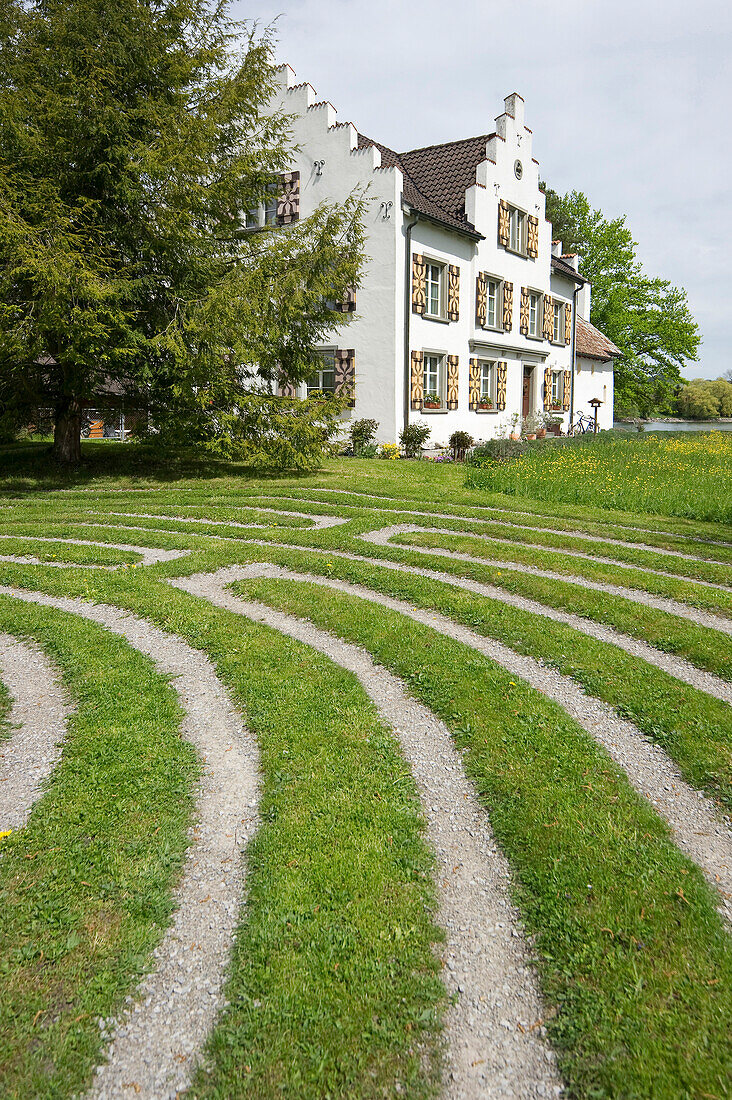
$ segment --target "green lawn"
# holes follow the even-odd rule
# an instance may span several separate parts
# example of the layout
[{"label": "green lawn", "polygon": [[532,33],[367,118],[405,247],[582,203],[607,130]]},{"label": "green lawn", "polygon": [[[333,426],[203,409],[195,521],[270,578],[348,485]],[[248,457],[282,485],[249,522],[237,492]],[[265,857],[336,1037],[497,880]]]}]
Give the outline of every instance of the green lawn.
[{"label": "green lawn", "polygon": [[[248,876],[226,990],[227,1002],[189,1091],[192,1097],[433,1097],[439,1090],[446,998],[439,970],[438,886],[415,785],[397,742],[354,677],[302,644],[170,586],[167,579],[254,561],[277,563],[301,573],[342,578],[444,615],[560,670],[628,718],[672,757],[688,782],[732,809],[732,725],[729,706],[617,648],[550,619],[455,587],[449,580],[465,576],[611,626],[732,680],[730,634],[636,602],[633,591],[661,594],[730,618],[731,511],[715,521],[703,486],[685,511],[666,493],[671,439],[656,465],[658,500],[636,488],[561,501],[518,481],[513,491],[451,465],[338,459],[311,475],[256,476],[244,467],[175,454],[159,457],[133,445],[84,443],[84,468],[71,474],[49,468],[41,444],[0,449],[0,554],[40,558],[38,565],[0,561],[0,584],[103,602],[144,617],[207,653],[259,745],[262,776],[261,825],[246,854]],[[384,607],[300,581],[258,579],[235,586],[245,596],[308,619],[369,651],[448,725],[511,869],[513,896],[532,939],[549,1031],[569,1097],[727,1097],[732,1095],[732,946],[713,887],[676,847],[667,826],[597,743],[558,706],[472,649]],[[120,1010],[165,929],[187,835],[198,763],[179,733],[180,711],[170,685],[127,642],[70,613],[38,608],[0,594],[0,630],[35,639],[58,665],[77,708],[62,758],[24,828],[0,842],[0,906],[4,915],[0,963],[0,1096],[70,1099],[85,1090],[103,1049],[98,1019]],[[172,562],[146,567],[116,544],[190,551]],[[425,529],[382,548],[359,536],[401,522]],[[554,580],[500,567],[502,560],[548,568],[572,578]],[[584,588],[582,578],[627,586],[627,598]],[[713,439],[707,460],[718,476],[727,459]],[[309,516],[340,516],[343,525],[314,529]],[[34,537],[91,540],[100,548],[36,541]],[[427,579],[394,566],[434,569],[445,579]],[[0,683],[0,734],[8,699]]]}]

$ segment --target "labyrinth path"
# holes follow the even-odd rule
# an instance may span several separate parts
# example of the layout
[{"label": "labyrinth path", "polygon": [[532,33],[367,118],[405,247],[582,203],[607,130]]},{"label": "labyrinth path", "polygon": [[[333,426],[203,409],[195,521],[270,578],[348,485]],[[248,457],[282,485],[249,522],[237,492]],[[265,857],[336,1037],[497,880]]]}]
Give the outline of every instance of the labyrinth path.
[{"label": "labyrinth path", "polygon": [[[54,659],[53,631],[66,621],[95,623],[147,658],[174,689],[182,711],[178,736],[195,747],[201,770],[196,783],[173,782],[170,808],[194,798],[185,857],[163,890],[157,947],[121,971],[104,1011],[86,1009],[104,1000],[74,985],[63,1012],[94,1024],[96,1038],[75,1048],[73,1026],[39,1054],[32,1020],[13,1024],[3,1090],[11,1097],[50,1072],[55,1095],[96,1098],[249,1095],[427,1095],[436,1080],[445,1098],[511,1097],[645,1095],[647,1066],[661,1066],[657,1095],[727,1095],[732,1021],[732,543],[670,520],[635,525],[494,506],[392,497],[354,487],[301,486],[297,481],[68,492],[13,502],[0,515],[0,677],[12,700],[10,735],[0,745],[1,888],[22,893],[25,833],[52,826],[54,789],[77,759],[82,784],[95,755],[80,756],[73,724],[114,703],[90,661],[91,704],[81,681],[71,694]],[[8,989],[27,979],[28,958],[43,976],[56,961],[33,949],[30,916],[7,963]],[[67,615],[43,622],[41,645],[11,620],[20,605]],[[171,770],[161,751],[146,762],[151,780]],[[50,877],[35,885],[42,911],[56,888]],[[83,969],[86,938],[68,934]],[[310,678],[322,678],[322,707],[309,693]],[[123,878],[129,857],[121,847],[115,865]],[[349,872],[327,851],[341,847]]]}]

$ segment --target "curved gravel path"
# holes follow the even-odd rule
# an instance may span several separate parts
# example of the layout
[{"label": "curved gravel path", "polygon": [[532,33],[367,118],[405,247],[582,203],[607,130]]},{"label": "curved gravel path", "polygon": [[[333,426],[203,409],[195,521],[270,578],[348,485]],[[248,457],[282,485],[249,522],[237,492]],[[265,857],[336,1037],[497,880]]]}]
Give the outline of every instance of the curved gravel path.
[{"label": "curved gravel path", "polygon": [[[137,545],[110,543],[84,539],[23,535],[8,535],[2,534],[0,539],[22,539],[38,542],[97,547],[132,552],[140,555],[142,559],[137,565],[151,565],[176,560],[190,553],[189,549],[177,549],[173,550],[155,549]],[[53,561],[45,561],[31,557],[0,555],[0,560],[22,564],[40,564],[64,568],[71,567],[100,569],[112,571],[124,568],[128,564],[107,565]]]},{"label": "curved gravel path", "polygon": [[509,865],[494,843],[485,811],[480,807],[446,727],[428,709],[409,696],[402,682],[374,662],[365,650],[342,641],[304,621],[243,600],[223,587],[244,574],[236,568],[213,574],[171,579],[169,583],[222,607],[261,622],[312,647],[357,676],[386,724],[395,730],[419,788],[430,839],[437,852],[441,922],[448,936],[443,951],[447,989],[458,998],[445,1015],[448,1057],[444,1095],[451,1100],[501,1100],[558,1096],[562,1090],[552,1052],[541,1038],[542,1005],[526,944],[508,894]]},{"label": "curved gravel path", "polygon": [[480,652],[512,674],[520,677],[558,705],[597,741],[626,773],[632,785],[647,798],[671,827],[676,843],[700,868],[720,896],[719,912],[732,922],[732,827],[719,814],[713,802],[687,784],[672,761],[663,750],[646,739],[636,727],[599,699],[586,695],[576,682],[530,657],[519,654],[497,641],[486,638],[436,612],[419,610],[404,601],[388,597],[363,586],[329,578],[293,572],[270,564],[256,563],[245,567],[229,567],[209,576],[199,575],[171,582],[185,588],[189,583],[224,586],[236,580],[263,577],[297,580],[348,593],[398,612]]},{"label": "curved gravel path", "polygon": [[[219,520],[196,517],[150,513],[109,512],[102,513],[106,516],[116,516],[128,518],[144,518],[210,525],[216,525],[246,529],[265,526],[261,524],[242,523],[234,520]],[[346,518],[336,516],[320,515],[302,512],[268,508],[256,508],[257,511],[266,512],[310,520],[312,524],[305,530],[320,530],[342,525],[348,522],[350,517]]]},{"label": "curved gravel path", "polygon": [[[522,563],[501,560],[496,562],[488,558],[480,558],[453,550],[396,543],[391,543],[403,549],[465,561],[475,564],[486,564],[510,571],[516,571],[542,577],[620,596],[681,617],[727,634],[732,634],[732,620],[673,599],[651,595],[643,590],[598,582],[573,574],[565,574]],[[357,537],[378,546],[389,546],[393,537],[406,533],[452,534],[456,532],[436,529],[425,529],[416,525],[405,524],[386,527],[372,532],[361,533]],[[683,579],[675,576],[676,580]]]},{"label": "curved gravel path", "polygon": [[18,729],[8,739],[0,743],[0,832],[19,829],[25,824],[35,801],[41,796],[45,779],[50,775],[61,755],[69,716],[74,709],[63,687],[59,671],[36,645],[0,633],[0,676],[13,700],[8,721]]},{"label": "curved gravel path", "polygon": [[129,1000],[129,1009],[121,1019],[102,1021],[103,1034],[110,1039],[107,1064],[100,1066],[86,1100],[112,1100],[133,1095],[141,1100],[172,1100],[188,1085],[200,1051],[223,1003],[223,988],[231,943],[241,904],[245,874],[241,853],[258,824],[258,756],[255,742],[248,734],[208,659],[202,653],[144,620],[107,605],[0,586],[0,592],[30,603],[54,607],[97,622],[152,658],[159,671],[171,677],[185,714],[180,733],[196,747],[205,765],[195,793],[195,819],[181,880],[173,895],[178,908],[153,957],[153,968]]}]

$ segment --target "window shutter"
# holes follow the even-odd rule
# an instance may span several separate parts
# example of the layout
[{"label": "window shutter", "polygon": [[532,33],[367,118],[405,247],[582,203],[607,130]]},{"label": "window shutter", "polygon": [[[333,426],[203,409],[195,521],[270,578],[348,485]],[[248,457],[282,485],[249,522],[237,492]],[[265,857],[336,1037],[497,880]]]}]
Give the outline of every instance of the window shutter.
[{"label": "window shutter", "polygon": [[277,221],[279,225],[295,223],[299,218],[300,188],[300,173],[296,171],[288,173],[283,173],[280,178],[281,190],[277,203]]},{"label": "window shutter", "polygon": [[544,372],[544,399],[543,406],[545,411],[550,410],[551,401],[552,379],[552,372],[551,368],[547,367]]},{"label": "window shutter", "polygon": [[286,379],[282,378],[278,385],[278,392],[280,396],[291,398],[296,398],[297,394],[296,389],[296,384]]},{"label": "window shutter", "polygon": [[335,390],[336,394],[350,393],[349,407],[355,407],[355,349],[344,350],[340,349],[335,352]]},{"label": "window shutter", "polygon": [[336,302],[334,307],[336,311],[343,312],[351,312],[356,310],[356,293],[355,288],[347,287],[342,299]]},{"label": "window shutter", "polygon": [[480,395],[481,372],[478,358],[469,358],[469,408],[473,410],[477,409],[479,403]]},{"label": "window shutter", "polygon": [[449,321],[459,321],[460,270],[459,266],[450,264],[448,270],[447,311]]},{"label": "window shutter", "polygon": [[528,335],[529,331],[530,303],[529,290],[525,287],[521,287],[520,314],[520,333],[524,335]]},{"label": "window shutter", "polygon": [[504,281],[503,286],[503,307],[502,311],[503,317],[503,322],[502,327],[505,332],[511,332],[512,328],[513,296],[513,286],[512,282]]},{"label": "window shutter", "polygon": [[572,337],[572,306],[568,302],[564,307],[564,339],[566,344],[570,344]]},{"label": "window shutter", "polygon": [[487,318],[487,276],[482,272],[477,275],[476,282],[476,322],[479,327],[485,327]]},{"label": "window shutter", "polygon": [[455,355],[448,355],[447,360],[447,385],[446,402],[448,410],[454,410],[458,408],[458,391],[459,369],[459,356]]},{"label": "window shutter", "polygon": [[510,207],[508,203],[500,199],[498,209],[498,244],[503,247],[508,247],[510,239]]},{"label": "window shutter", "polygon": [[497,363],[496,386],[496,408],[499,410],[505,410],[506,406],[507,386],[507,363],[502,361]]},{"label": "window shutter", "polygon": [[412,351],[411,356],[411,388],[410,392],[411,406],[413,410],[422,410],[424,396],[423,385],[423,353],[420,351]]},{"label": "window shutter", "polygon": [[543,303],[543,336],[545,340],[551,341],[553,337],[553,301],[550,295],[544,295]]},{"label": "window shutter", "polygon": [[418,254],[413,254],[412,261],[412,311],[423,316],[426,310],[426,266],[423,256]]},{"label": "window shutter", "polygon": [[536,258],[538,255],[538,230],[539,222],[537,217],[528,214],[527,221],[528,225],[527,238],[527,255],[531,258]]},{"label": "window shutter", "polygon": [[571,370],[566,370],[563,372],[564,378],[563,408],[566,412],[570,408],[571,392]]}]

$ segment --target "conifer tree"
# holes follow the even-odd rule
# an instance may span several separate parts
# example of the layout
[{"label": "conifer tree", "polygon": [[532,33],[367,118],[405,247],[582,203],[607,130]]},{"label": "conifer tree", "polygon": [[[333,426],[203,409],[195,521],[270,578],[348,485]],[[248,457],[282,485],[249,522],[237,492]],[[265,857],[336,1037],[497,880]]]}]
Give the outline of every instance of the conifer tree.
[{"label": "conifer tree", "polygon": [[231,19],[228,0],[0,0],[0,408],[10,420],[41,404],[51,406],[55,423],[54,454],[63,463],[79,462],[81,415],[86,404],[120,400],[144,408],[161,437],[200,443],[219,452],[281,457],[308,463],[331,434],[341,400],[322,398],[302,404],[269,395],[277,378],[300,382],[317,364],[316,345],[335,325],[328,303],[358,284],[363,250],[362,197],[321,208],[293,226],[247,232],[245,211],[262,202],[272,182],[288,165],[289,124],[285,114],[265,111],[274,87],[271,32]]}]

